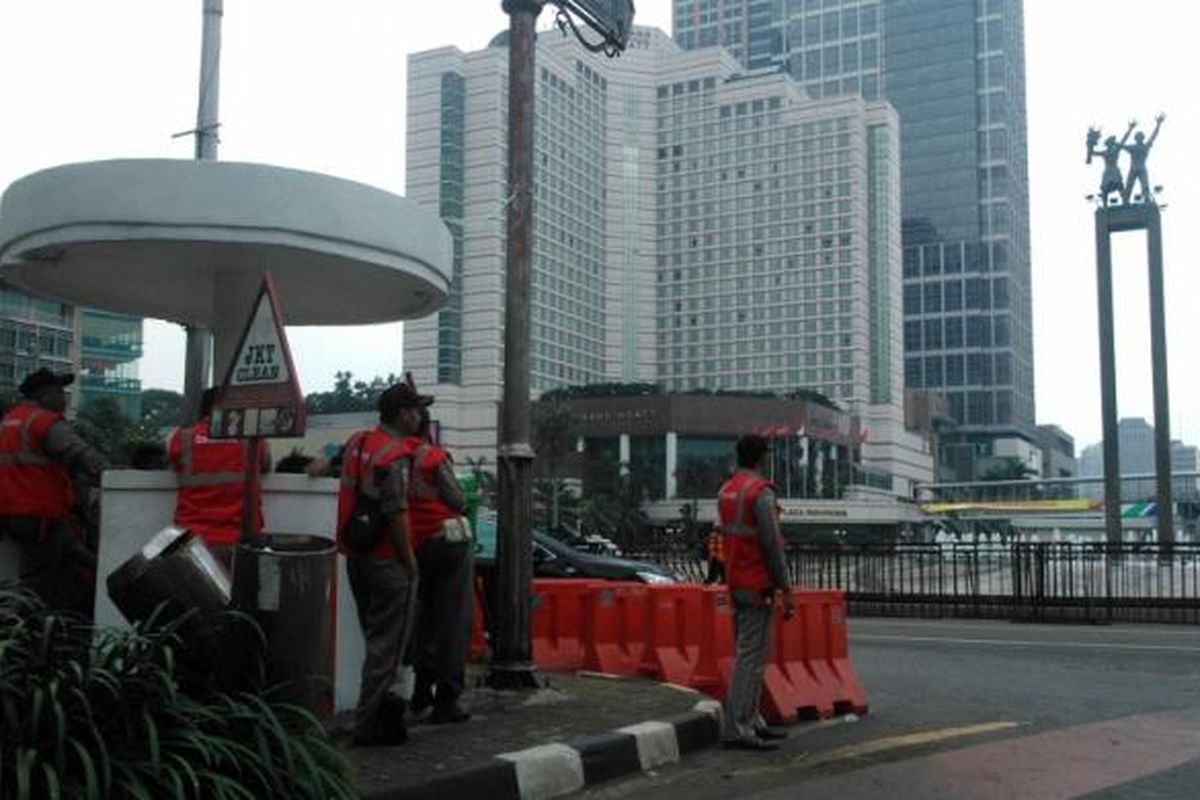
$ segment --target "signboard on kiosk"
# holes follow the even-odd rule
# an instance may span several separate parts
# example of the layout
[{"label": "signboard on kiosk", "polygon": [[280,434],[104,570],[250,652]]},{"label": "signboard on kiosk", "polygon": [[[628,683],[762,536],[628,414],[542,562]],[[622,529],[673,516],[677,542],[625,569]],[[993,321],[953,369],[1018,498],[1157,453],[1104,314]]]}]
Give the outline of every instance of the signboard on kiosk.
[{"label": "signboard on kiosk", "polygon": [[241,439],[263,437],[300,437],[304,435],[306,423],[305,405],[283,326],[283,319],[270,273],[264,276],[261,289],[224,380],[210,419],[210,436],[214,438]]}]

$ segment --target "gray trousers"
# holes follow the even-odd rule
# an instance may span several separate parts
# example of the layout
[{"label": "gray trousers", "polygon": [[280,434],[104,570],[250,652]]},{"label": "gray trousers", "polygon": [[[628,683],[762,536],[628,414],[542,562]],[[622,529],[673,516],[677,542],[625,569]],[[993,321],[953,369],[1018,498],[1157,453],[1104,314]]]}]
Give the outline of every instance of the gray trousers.
[{"label": "gray trousers", "polygon": [[370,733],[383,723],[381,712],[409,638],[414,618],[417,587],[417,578],[413,571],[396,561],[351,555],[347,557],[347,571],[365,646],[359,702],[356,710],[355,727],[358,732]]},{"label": "gray trousers", "polygon": [[765,725],[759,711],[763,679],[773,630],[774,604],[768,601],[753,604],[734,597],[735,663],[725,710],[723,739],[727,741],[738,739],[749,740],[757,737],[756,729]]},{"label": "gray trousers", "polygon": [[439,537],[422,542],[417,552],[420,574],[418,622],[409,648],[408,661],[413,664],[419,690],[433,688],[435,706],[451,707],[461,694],[465,684],[465,665],[468,654],[473,610],[473,555],[471,542],[449,543]]}]

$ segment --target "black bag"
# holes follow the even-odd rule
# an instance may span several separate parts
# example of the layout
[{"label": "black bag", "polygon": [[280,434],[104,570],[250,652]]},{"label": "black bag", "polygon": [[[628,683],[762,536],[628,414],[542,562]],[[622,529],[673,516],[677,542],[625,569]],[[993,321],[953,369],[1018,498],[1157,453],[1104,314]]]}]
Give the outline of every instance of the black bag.
[{"label": "black bag", "polygon": [[[360,486],[356,493],[355,503],[350,515],[341,533],[341,540],[346,547],[356,554],[363,555],[369,554],[381,541],[387,529],[387,520],[380,509],[380,501],[366,496],[361,492],[361,482],[365,476],[360,475],[358,479]],[[367,435],[360,437],[356,460],[361,465],[362,449]]]}]

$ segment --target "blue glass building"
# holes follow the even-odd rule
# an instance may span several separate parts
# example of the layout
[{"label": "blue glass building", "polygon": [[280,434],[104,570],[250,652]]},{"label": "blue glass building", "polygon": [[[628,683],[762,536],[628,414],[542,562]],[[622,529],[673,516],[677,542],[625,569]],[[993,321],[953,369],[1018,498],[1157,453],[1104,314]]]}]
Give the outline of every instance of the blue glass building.
[{"label": "blue glass building", "polygon": [[901,127],[901,175],[903,224],[905,387],[942,394],[956,426],[942,435],[940,469],[943,478],[978,479],[1002,439],[1036,440],[1033,374],[1023,22],[1023,0],[674,0],[675,39],[687,49],[722,43],[749,69],[785,69],[816,98],[850,94],[887,99],[899,113]]}]

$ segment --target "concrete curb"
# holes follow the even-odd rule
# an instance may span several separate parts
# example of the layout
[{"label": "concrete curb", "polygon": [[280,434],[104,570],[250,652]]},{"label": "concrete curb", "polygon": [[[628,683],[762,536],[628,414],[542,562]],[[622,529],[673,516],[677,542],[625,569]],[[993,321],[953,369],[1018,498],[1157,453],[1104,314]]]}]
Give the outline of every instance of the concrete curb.
[{"label": "concrete curb", "polygon": [[376,791],[361,795],[364,800],[465,800],[486,797],[490,800],[550,800],[601,782],[679,761],[682,756],[718,743],[722,708],[716,700],[702,700],[690,712],[626,727],[610,732],[582,736],[565,743],[555,743],[498,755],[455,773],[438,776],[420,785]]}]

